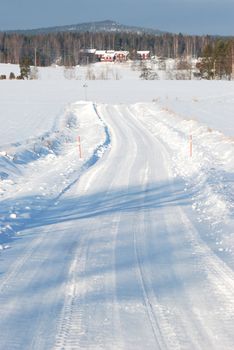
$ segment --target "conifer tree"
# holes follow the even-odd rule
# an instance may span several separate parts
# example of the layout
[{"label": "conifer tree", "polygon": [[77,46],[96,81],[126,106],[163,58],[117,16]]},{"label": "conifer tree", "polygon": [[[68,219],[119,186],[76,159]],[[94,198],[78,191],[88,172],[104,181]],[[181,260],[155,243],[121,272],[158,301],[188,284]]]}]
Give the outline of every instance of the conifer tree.
[{"label": "conifer tree", "polygon": [[23,79],[28,79],[30,74],[30,63],[31,63],[29,58],[27,57],[23,57],[20,63],[20,74]]}]

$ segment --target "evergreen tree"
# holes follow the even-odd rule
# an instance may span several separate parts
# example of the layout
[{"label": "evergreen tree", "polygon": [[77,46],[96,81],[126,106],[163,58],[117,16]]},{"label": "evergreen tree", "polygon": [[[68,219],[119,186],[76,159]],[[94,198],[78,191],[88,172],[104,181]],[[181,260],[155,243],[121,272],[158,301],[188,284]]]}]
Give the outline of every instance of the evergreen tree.
[{"label": "evergreen tree", "polygon": [[231,43],[226,41],[220,40],[215,44],[214,51],[214,75],[216,79],[221,79],[226,78],[230,79],[232,68],[232,62]]},{"label": "evergreen tree", "polygon": [[209,79],[230,79],[232,70],[232,60],[231,43],[230,41],[218,40],[213,46],[209,44],[205,47],[202,55],[202,59],[197,65],[197,67],[200,71],[202,78]]},{"label": "evergreen tree", "polygon": [[25,57],[21,60],[20,65],[20,74],[23,79],[28,79],[30,75],[30,65],[31,61],[30,61],[29,57]]},{"label": "evergreen tree", "polygon": [[159,78],[156,72],[151,68],[144,65],[143,65],[141,69],[140,79],[145,80],[158,80]]},{"label": "evergreen tree", "polygon": [[212,46],[209,43],[205,48],[202,55],[203,56],[201,61],[197,64],[197,68],[200,70],[201,76],[203,79],[207,79],[210,80],[214,78],[214,55]]}]

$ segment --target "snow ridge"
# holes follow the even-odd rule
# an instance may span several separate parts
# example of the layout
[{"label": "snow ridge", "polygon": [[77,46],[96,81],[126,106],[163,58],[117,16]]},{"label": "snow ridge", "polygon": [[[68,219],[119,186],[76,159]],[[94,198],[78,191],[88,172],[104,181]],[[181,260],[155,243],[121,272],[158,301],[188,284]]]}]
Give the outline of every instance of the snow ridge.
[{"label": "snow ridge", "polygon": [[[98,113],[96,105],[90,103],[78,102],[67,107],[64,113],[59,120],[54,131],[49,132],[44,135],[32,140],[12,146],[9,153],[1,152],[0,157],[0,199],[1,203],[0,218],[0,250],[8,248],[13,238],[20,235],[23,230],[29,225],[33,225],[34,218],[39,215],[50,206],[57,205],[61,196],[70,190],[79,180],[83,173],[96,163],[104,154],[110,146],[111,141],[110,134],[107,127]],[[82,159],[77,159],[77,133],[82,134],[82,142],[83,152]],[[51,178],[50,183],[48,183],[48,172],[50,172]],[[13,193],[16,198],[13,200]]]}]

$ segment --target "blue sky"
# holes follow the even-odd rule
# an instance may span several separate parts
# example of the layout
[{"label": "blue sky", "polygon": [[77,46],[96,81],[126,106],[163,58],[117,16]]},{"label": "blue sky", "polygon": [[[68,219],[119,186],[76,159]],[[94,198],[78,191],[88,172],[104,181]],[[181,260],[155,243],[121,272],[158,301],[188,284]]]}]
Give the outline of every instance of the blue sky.
[{"label": "blue sky", "polygon": [[0,11],[1,15],[0,30],[19,29],[28,29],[86,22],[110,19],[125,24],[154,28],[177,33],[181,32],[191,34],[209,34],[234,35],[234,0],[127,0],[26,0],[0,0]]}]

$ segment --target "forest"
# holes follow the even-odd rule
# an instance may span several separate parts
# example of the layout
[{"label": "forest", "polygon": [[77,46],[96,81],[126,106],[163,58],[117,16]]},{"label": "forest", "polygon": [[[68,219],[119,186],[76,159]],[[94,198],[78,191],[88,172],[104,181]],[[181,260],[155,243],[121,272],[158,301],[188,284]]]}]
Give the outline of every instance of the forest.
[{"label": "forest", "polygon": [[30,57],[33,63],[36,49],[37,65],[42,66],[47,66],[56,62],[63,65],[73,65],[80,64],[81,56],[80,49],[94,48],[100,50],[114,49],[115,50],[128,50],[130,53],[130,58],[134,59],[136,55],[136,50],[150,50],[151,55],[156,55],[162,57],[168,57],[175,58],[185,56],[199,57],[207,45],[214,45],[216,38],[208,36],[188,36],[180,34],[176,35],[172,34],[152,35],[154,34],[120,33],[113,32],[109,33],[94,33],[90,32],[80,33],[61,32],[56,33],[32,35],[27,35],[15,33],[6,33],[2,32],[0,35],[0,63],[11,63],[18,64],[23,57]]},{"label": "forest", "polygon": [[84,60],[82,49],[94,48],[100,50],[125,50],[129,51],[129,59],[137,59],[137,50],[149,50],[151,56],[167,58],[179,58],[186,59],[187,57],[200,58],[198,65],[199,70],[204,78],[211,79],[215,76],[221,77],[225,76],[229,77],[233,74],[234,56],[234,41],[231,37],[197,36],[178,34],[172,34],[166,33],[161,35],[123,32],[62,32],[38,34],[34,35],[18,33],[8,33],[0,32],[0,63],[5,63],[20,64],[26,57],[30,65],[43,66],[49,66],[53,64],[68,66],[74,66],[80,64],[87,64],[87,60]]}]

